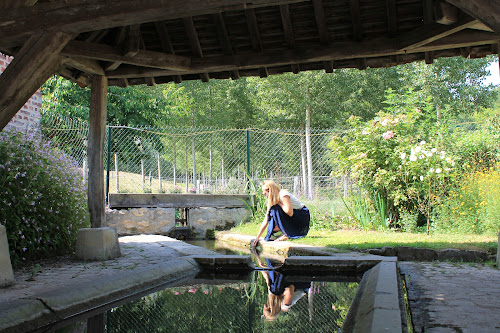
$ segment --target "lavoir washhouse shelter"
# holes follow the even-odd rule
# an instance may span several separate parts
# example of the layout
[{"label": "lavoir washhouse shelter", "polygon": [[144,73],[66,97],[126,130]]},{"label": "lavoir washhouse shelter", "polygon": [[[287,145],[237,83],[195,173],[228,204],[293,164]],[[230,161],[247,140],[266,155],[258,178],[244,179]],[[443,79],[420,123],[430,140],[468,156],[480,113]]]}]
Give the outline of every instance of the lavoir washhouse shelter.
[{"label": "lavoir washhouse shelter", "polygon": [[91,86],[90,126],[88,155],[89,163],[89,206],[92,228],[98,228],[106,226],[103,176],[103,150],[106,116],[107,86],[151,85],[189,80],[236,79],[246,76],[265,76],[289,72],[316,70],[333,71],[338,68],[352,68],[385,67],[422,60],[428,63],[439,57],[459,56],[475,58],[498,53],[500,40],[500,0],[0,0],[0,53],[15,57],[0,77],[0,130],[4,128],[16,113],[50,76],[58,74],[83,86]]}]

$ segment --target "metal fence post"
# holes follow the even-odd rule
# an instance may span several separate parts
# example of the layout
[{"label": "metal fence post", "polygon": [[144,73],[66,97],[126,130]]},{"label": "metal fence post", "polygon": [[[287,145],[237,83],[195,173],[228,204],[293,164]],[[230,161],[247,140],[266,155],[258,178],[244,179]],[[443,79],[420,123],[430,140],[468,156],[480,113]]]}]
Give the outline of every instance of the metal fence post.
[{"label": "metal fence post", "polygon": [[109,188],[110,168],[110,164],[111,148],[112,128],[113,127],[108,126],[107,151],[107,158],[106,179],[105,188],[106,202],[109,202]]},{"label": "metal fence post", "polygon": [[246,169],[248,181],[248,187],[250,190],[250,137],[249,130],[246,130],[246,144],[247,162],[247,167]]}]

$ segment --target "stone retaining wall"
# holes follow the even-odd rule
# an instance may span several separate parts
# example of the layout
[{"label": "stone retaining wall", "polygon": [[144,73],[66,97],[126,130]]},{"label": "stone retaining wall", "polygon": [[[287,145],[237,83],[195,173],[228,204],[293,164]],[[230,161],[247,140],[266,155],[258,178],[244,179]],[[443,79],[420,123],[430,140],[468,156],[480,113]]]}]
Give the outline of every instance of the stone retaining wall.
[{"label": "stone retaining wall", "polygon": [[[120,236],[127,235],[148,234],[175,235],[176,228],[175,223],[175,208],[131,208],[129,209],[114,209],[108,210],[106,214],[107,226],[115,228]],[[251,211],[245,208],[225,208],[202,207],[198,208],[189,208],[187,216],[187,225],[193,238],[207,238],[212,234],[214,230],[221,230],[228,229],[244,221],[248,221],[251,217]]]}]

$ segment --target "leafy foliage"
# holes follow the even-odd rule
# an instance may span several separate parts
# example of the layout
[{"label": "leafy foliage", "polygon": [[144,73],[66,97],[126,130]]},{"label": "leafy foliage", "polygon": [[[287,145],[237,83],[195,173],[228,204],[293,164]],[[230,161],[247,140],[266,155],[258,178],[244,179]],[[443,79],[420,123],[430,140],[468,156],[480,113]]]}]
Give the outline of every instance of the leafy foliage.
[{"label": "leafy foliage", "polygon": [[1,132],[0,137],[0,199],[2,206],[0,213],[0,222],[5,225],[8,238],[11,259],[14,265],[27,260],[54,255],[71,251],[75,244],[77,230],[88,225],[88,221],[86,188],[83,184],[81,175],[75,164],[63,154],[50,148],[49,144],[42,144],[38,139],[18,133],[8,132]]}]

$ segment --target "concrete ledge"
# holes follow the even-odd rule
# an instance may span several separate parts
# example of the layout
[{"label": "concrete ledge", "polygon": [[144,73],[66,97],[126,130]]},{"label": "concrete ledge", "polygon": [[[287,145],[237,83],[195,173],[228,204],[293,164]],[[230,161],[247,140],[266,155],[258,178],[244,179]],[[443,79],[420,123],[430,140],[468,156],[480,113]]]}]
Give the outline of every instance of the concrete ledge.
[{"label": "concrete ledge", "polygon": [[308,272],[314,274],[326,274],[337,273],[356,274],[365,272],[383,261],[396,262],[396,257],[383,257],[372,255],[359,255],[350,253],[348,254],[339,254],[328,256],[319,257],[313,256],[294,256],[286,258],[283,267],[280,269],[288,274],[294,274],[302,272]]},{"label": "concrete ledge", "polygon": [[0,329],[1,333],[14,332],[24,332],[54,324],[58,322],[100,307],[112,304],[124,299],[149,292],[160,287],[170,284],[175,285],[193,278],[201,270],[195,261],[189,258],[181,258],[168,261],[152,268],[139,271],[121,272],[114,275],[75,285],[60,290],[38,294],[35,299],[18,300],[12,305],[3,303],[0,307]]},{"label": "concrete ledge", "polygon": [[85,260],[105,260],[115,258],[121,255],[117,232],[114,228],[106,227],[100,228],[83,228],[78,230],[76,245],[76,252],[75,250],[76,257]]},{"label": "concrete ledge", "polygon": [[395,261],[385,261],[380,263],[365,273],[359,287],[350,309],[346,317],[342,331],[344,333],[377,333],[382,332],[397,333],[401,333],[403,329],[401,314],[399,295],[397,269]]},{"label": "concrete ledge", "polygon": [[11,285],[15,283],[11,262],[10,257],[8,242],[5,226],[0,225],[0,288],[5,287]]},{"label": "concrete ledge", "polygon": [[43,304],[40,300],[28,299],[21,299],[0,303],[0,332],[6,333],[9,332],[27,332],[35,329],[39,327],[39,323],[54,322],[58,320],[57,316],[47,308]]},{"label": "concrete ledge", "polygon": [[490,260],[490,254],[484,252],[472,250],[446,249],[440,249],[436,250],[423,248],[406,247],[402,246],[400,247],[383,247],[379,249],[370,249],[366,251],[371,254],[385,256],[397,256],[399,261],[433,261],[437,260],[442,261],[471,262],[480,262]]},{"label": "concrete ledge", "polygon": [[204,271],[216,271],[220,272],[225,271],[242,271],[244,272],[252,270],[254,265],[252,261],[251,256],[229,255],[195,255],[191,256]]}]

